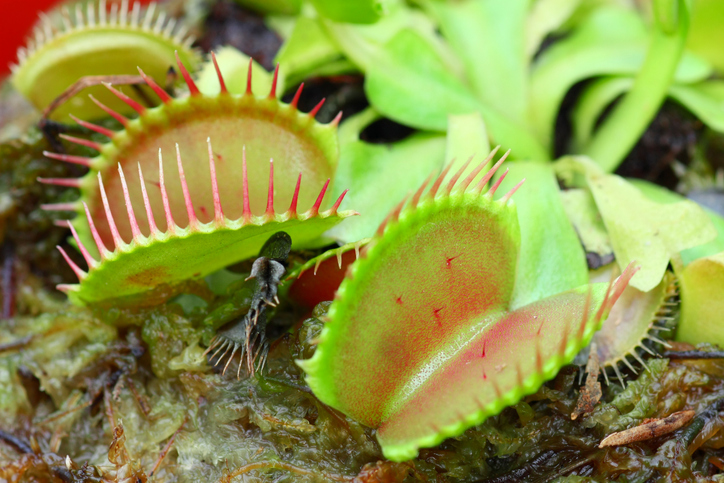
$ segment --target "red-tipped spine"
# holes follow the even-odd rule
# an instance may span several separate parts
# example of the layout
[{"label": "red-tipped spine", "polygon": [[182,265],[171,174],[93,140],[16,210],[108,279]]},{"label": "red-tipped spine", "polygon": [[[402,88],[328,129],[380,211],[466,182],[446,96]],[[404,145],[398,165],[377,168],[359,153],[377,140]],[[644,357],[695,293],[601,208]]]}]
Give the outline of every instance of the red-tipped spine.
[{"label": "red-tipped spine", "polygon": [[56,247],[60,252],[70,267],[74,272],[80,281],[84,280],[88,274],[81,269],[72,261],[63,248],[57,245]]},{"label": "red-tipped spine", "polygon": [[268,189],[267,203],[266,208],[265,215],[270,219],[275,217],[274,204],[274,172],[273,159],[270,159],[270,169]]},{"label": "red-tipped spine", "polygon": [[161,149],[159,147],[159,184],[165,216],[167,225],[167,233],[171,234],[175,233],[176,229],[176,225],[173,219],[170,207],[168,196],[166,190],[164,177],[163,164]]},{"label": "red-tipped spine", "polygon": [[331,126],[336,127],[338,126],[342,118],[343,114],[342,110],[341,112],[340,110],[337,115],[335,117],[330,123]]},{"label": "red-tipped spine", "polygon": [[91,163],[91,158],[80,156],[56,153],[45,151],[42,152],[46,157],[57,160],[73,164],[76,164],[88,167],[90,167]]},{"label": "red-tipped spine", "polygon": [[[461,192],[465,192],[470,184],[474,179],[484,168],[492,159],[499,149],[501,147],[498,145],[491,151],[484,161],[479,164],[463,181],[458,188]],[[507,153],[503,157],[503,158],[507,157]]]},{"label": "red-tipped spine", "polygon": [[317,114],[324,104],[327,98],[323,98],[308,114],[309,118],[314,118]]},{"label": "red-tipped spine", "polygon": [[247,76],[247,82],[245,94],[248,95],[252,95],[252,78],[253,64],[253,60],[251,57],[249,60]]},{"label": "red-tipped spine", "polygon": [[505,169],[507,170],[502,174],[485,195],[487,198],[492,199],[495,193],[507,175],[509,171],[509,169]]},{"label": "red-tipped spine", "polygon": [[102,84],[121,100],[138,113],[139,115],[143,115],[146,109],[146,108],[139,103],[132,99],[128,96],[120,91],[116,89],[109,83],[104,83]]},{"label": "red-tipped spine", "polygon": [[180,60],[179,56],[176,50],[175,55],[176,61],[180,71],[189,89],[190,94],[193,96],[199,96],[200,92],[197,87],[186,68]]},{"label": "red-tipped spine", "polygon": [[76,211],[77,203],[73,202],[67,203],[61,203],[41,204],[41,209],[48,211]]},{"label": "red-tipped spine", "polygon": [[121,250],[125,243],[121,237],[114,220],[103,184],[101,173],[98,173],[99,188],[103,205],[107,220],[112,236],[116,250]]},{"label": "red-tipped spine", "polygon": [[[445,193],[449,195],[452,191],[453,188],[459,179],[472,161],[474,156],[471,156],[456,173],[452,176],[447,185],[445,189],[444,188]],[[451,163],[452,165],[452,160]]]},{"label": "red-tipped spine", "polygon": [[93,131],[111,138],[116,134],[115,131],[108,129],[86,121],[81,120],[73,115],[69,116],[78,124],[84,127]]},{"label": "red-tipped spine", "polygon": [[248,223],[251,219],[251,214],[249,194],[248,177],[246,158],[245,146],[243,146],[242,153],[242,176],[243,204],[243,210],[242,217],[245,223]]},{"label": "red-tipped spine", "polygon": [[73,237],[76,243],[90,270],[95,268],[98,266],[98,262],[91,256],[82,242],[79,237],[74,227],[70,221],[68,224],[71,231]]},{"label": "red-tipped spine", "polygon": [[507,151],[501,158],[485,175],[478,183],[473,189],[473,192],[480,194],[487,184],[497,171],[503,163],[507,157],[510,151]]},{"label": "red-tipped spine", "polygon": [[59,134],[59,137],[67,141],[93,149],[97,151],[100,151],[102,147],[100,144],[93,141],[64,134]]},{"label": "red-tipped spine", "polygon": [[212,194],[214,206],[214,215],[215,223],[219,226],[224,225],[224,217],[220,199],[220,195],[218,187],[218,183],[215,166],[214,156],[210,140],[210,138],[207,138],[207,144],[210,174],[212,186]]},{"label": "red-tipped spine", "polygon": [[[610,311],[613,307],[636,273],[640,270],[640,266],[635,266],[635,261],[631,261],[626,268],[616,281],[614,285],[613,290],[610,297],[607,296],[604,303],[605,311]],[[604,310],[603,306],[600,310]]]},{"label": "red-tipped spine", "polygon": [[138,166],[139,180],[141,187],[144,206],[148,221],[149,227],[149,236],[153,237],[158,231],[153,214],[149,201],[144,178],[142,172],[141,166],[139,161]]},{"label": "red-tipped spine", "polygon": [[302,174],[300,171],[293,195],[289,210],[288,209],[288,214],[290,218],[297,218],[297,208],[298,198],[301,184]]},{"label": "red-tipped spine", "polygon": [[377,229],[376,236],[382,236],[386,227],[389,223],[397,220],[404,206],[408,199],[407,195],[403,200],[399,202],[394,209],[390,212]]},{"label": "red-tipped spine", "polygon": [[273,76],[272,83],[270,91],[269,98],[275,98],[276,96],[276,92],[278,80],[279,67],[279,63],[277,63],[274,71]]},{"label": "red-tipped spine", "polygon": [[305,83],[301,83],[294,96],[290,104],[291,108],[297,109],[298,102],[302,92]]},{"label": "red-tipped spine", "polygon": [[590,285],[587,292],[586,299],[579,326],[577,337],[578,339],[582,339],[585,333],[585,330],[588,324],[589,318],[590,320],[589,313],[591,307],[592,291]]},{"label": "red-tipped spine", "polygon": [[424,181],[417,190],[414,194],[411,199],[410,206],[415,207],[417,206],[424,191],[429,184],[432,180],[434,176],[434,173],[431,173]]},{"label": "red-tipped spine", "polygon": [[320,208],[330,182],[330,179],[328,178],[320,192],[314,204],[307,214],[310,216],[317,216],[319,212],[319,208]]},{"label": "red-tipped spine", "polygon": [[526,179],[524,177],[520,182],[516,184],[513,188],[504,195],[501,199],[503,203],[507,203],[513,195],[518,189],[522,186]]},{"label": "red-tipped spine", "polygon": [[110,253],[105,246],[101,238],[99,233],[96,228],[88,207],[85,201],[83,204],[90,230],[93,238],[95,242],[100,255],[101,260],[106,259]]},{"label": "red-tipped spine", "polygon": [[178,171],[184,199],[190,228],[195,230],[198,226],[198,220],[196,216],[184,172],[178,143],[175,144]]},{"label": "red-tipped spine", "polygon": [[220,92],[223,94],[227,94],[228,92],[225,82],[219,67],[215,53],[212,50],[211,55],[212,59],[220,86]]},{"label": "red-tipped spine", "polygon": [[427,194],[426,197],[430,199],[434,199],[437,194],[438,190],[444,179],[447,175],[453,164],[448,164],[442,171],[434,182]]},{"label": "red-tipped spine", "polygon": [[76,188],[80,188],[81,184],[81,180],[77,178],[42,178],[38,177],[37,181],[43,184],[47,184],[52,185],[59,186]]},{"label": "red-tipped spine", "polygon": [[137,67],[139,73],[149,87],[153,88],[152,89],[162,101],[166,104],[172,101],[174,99],[150,77],[145,74],[140,67]]},{"label": "red-tipped spine", "polygon": [[95,104],[109,115],[115,119],[125,127],[126,127],[129,121],[126,117],[106,106],[95,98],[95,97],[89,94],[89,97]]},{"label": "red-tipped spine", "polygon": [[137,222],[131,201],[129,192],[124,174],[120,163],[118,163],[118,169],[125,203],[133,238],[138,240],[142,235],[140,229]]},{"label": "red-tipped spine", "polygon": [[331,216],[332,215],[336,214],[344,198],[345,197],[349,190],[347,189],[343,191],[343,192],[338,198],[335,202],[334,204],[328,212]]}]

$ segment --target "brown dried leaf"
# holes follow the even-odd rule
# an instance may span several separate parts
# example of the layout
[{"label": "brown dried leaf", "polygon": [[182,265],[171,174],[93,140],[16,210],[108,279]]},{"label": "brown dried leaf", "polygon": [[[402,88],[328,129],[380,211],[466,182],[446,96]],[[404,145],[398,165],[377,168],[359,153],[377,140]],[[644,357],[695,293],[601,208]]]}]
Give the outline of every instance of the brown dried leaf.
[{"label": "brown dried leaf", "polygon": [[620,432],[613,433],[602,440],[598,447],[601,448],[608,446],[616,446],[623,445],[638,441],[643,441],[655,438],[672,432],[680,428],[690,421],[695,415],[695,410],[686,410],[684,411],[676,412],[665,418],[648,420],[640,425]]},{"label": "brown dried leaf", "polygon": [[587,377],[585,387],[581,388],[580,395],[575,408],[570,419],[575,420],[580,416],[592,412],[598,402],[602,396],[602,390],[601,385],[598,381],[600,367],[596,344],[592,342],[586,369]]}]

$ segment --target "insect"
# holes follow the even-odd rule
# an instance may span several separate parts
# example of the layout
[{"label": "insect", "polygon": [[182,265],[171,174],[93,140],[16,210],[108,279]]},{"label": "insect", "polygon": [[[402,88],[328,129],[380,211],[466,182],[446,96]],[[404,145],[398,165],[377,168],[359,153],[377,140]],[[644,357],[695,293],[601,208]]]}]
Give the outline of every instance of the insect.
[{"label": "insect", "polygon": [[208,359],[215,367],[226,360],[222,374],[225,374],[235,355],[239,351],[239,364],[237,372],[237,379],[245,362],[249,373],[253,376],[255,372],[263,370],[269,351],[269,344],[265,334],[267,319],[267,307],[275,307],[279,302],[277,294],[279,284],[286,271],[286,263],[292,244],[291,236],[284,232],[277,232],[270,237],[260,251],[259,256],[253,263],[250,275],[247,280],[256,279],[256,288],[252,298],[250,309],[244,317],[229,327],[218,332],[204,354],[208,355],[211,351],[215,351]]}]

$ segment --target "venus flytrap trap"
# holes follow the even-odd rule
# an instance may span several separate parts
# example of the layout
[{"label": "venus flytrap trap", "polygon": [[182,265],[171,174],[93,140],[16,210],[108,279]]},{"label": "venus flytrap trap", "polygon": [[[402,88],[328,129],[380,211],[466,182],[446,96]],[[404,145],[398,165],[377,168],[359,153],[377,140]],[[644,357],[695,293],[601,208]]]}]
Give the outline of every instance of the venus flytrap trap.
[{"label": "venus flytrap trap", "polygon": [[[671,339],[674,333],[679,292],[675,276],[668,271],[659,285],[646,293],[630,285],[624,291],[599,331],[593,337],[604,380],[610,385],[611,371],[623,388],[626,384],[623,372],[627,367],[633,374],[638,374],[636,366],[648,370],[648,364],[644,357],[657,356],[663,348],[672,348],[666,341]],[[609,273],[605,273],[603,277],[610,278]]]},{"label": "venus flytrap trap", "polygon": [[[187,28],[168,15],[154,3],[143,9],[138,1],[129,6],[128,0],[117,3],[100,0],[87,2],[85,12],[79,2],[72,15],[65,7],[53,18],[41,13],[41,20],[28,44],[18,50],[18,64],[13,67],[12,84],[39,109],[44,109],[66,89],[84,76],[135,75],[137,66],[143,66],[149,77],[164,84],[168,69],[174,65],[174,52],[186,63],[195,68],[199,60],[199,53],[190,47],[194,40]],[[100,113],[85,95],[78,95],[53,113],[52,118],[64,122],[69,114],[98,118]],[[88,90],[99,99],[125,114],[133,111],[99,85]],[[133,92],[130,96],[138,102],[142,102],[142,98]]]},{"label": "venus flytrap trap", "polygon": [[637,270],[630,266],[614,284],[587,285],[512,308],[515,292],[520,236],[515,206],[510,200],[522,181],[498,200],[492,199],[504,175],[488,190],[484,189],[502,162],[498,162],[475,186],[470,183],[487,163],[483,162],[463,179],[466,164],[445,183],[447,169],[433,182],[424,182],[408,202],[404,200],[390,215],[350,268],[330,309],[313,358],[298,362],[307,374],[307,382],[321,401],[376,429],[385,456],[398,462],[415,456],[419,448],[437,445],[446,438],[457,435],[537,389],[545,380],[550,378],[588,342]]},{"label": "venus flytrap trap", "polygon": [[[677,340],[695,344],[702,343],[714,343],[720,346],[724,345],[724,313],[721,299],[718,295],[724,282],[724,217],[704,208],[705,213],[716,231],[716,236],[707,243],[684,250],[672,258],[672,265],[678,279],[681,299],[680,321],[676,333]],[[683,197],[647,182],[635,181],[635,186],[650,200],[667,205],[683,203]]]},{"label": "venus flytrap trap", "polygon": [[343,280],[349,266],[360,257],[360,251],[366,244],[370,242],[371,238],[365,238],[355,242],[346,244],[334,249],[329,250],[299,266],[291,270],[286,279],[287,283],[283,290],[291,302],[309,310],[324,302],[333,300],[337,290]]},{"label": "venus flytrap trap", "polygon": [[[269,179],[271,160],[275,161],[276,189],[283,195],[275,199],[277,206],[290,204],[295,193],[300,207],[314,204],[318,192],[304,188],[296,189],[299,172],[304,170],[306,183],[320,186],[333,177],[338,154],[335,134],[338,119],[327,125],[321,125],[313,119],[321,104],[307,114],[300,113],[296,107],[302,89],[289,105],[276,100],[276,82],[273,78],[268,97],[256,97],[252,92],[252,67],[250,62],[245,92],[240,95],[229,94],[220,70],[216,70],[221,92],[215,96],[201,93],[183,64],[176,61],[191,93],[187,98],[176,98],[169,95],[147,76],[146,81],[163,102],[159,107],[146,108],[108,84],[107,89],[136,111],[139,117],[129,119],[99,102],[100,107],[122,124],[123,130],[115,131],[80,120],[79,125],[109,137],[109,141],[102,144],[69,136],[62,136],[68,141],[96,149],[100,154],[92,158],[50,152],[45,154],[52,158],[89,167],[90,171],[80,179],[41,179],[43,183],[77,187],[81,192],[81,201],[45,207],[50,210],[75,211],[80,218],[87,217],[86,210],[95,220],[100,239],[105,246],[113,246],[115,237],[105,216],[105,207],[100,195],[98,174],[102,177],[110,207],[122,207],[127,203],[118,165],[124,168],[130,203],[137,213],[145,213],[140,171],[148,176],[159,170],[158,149],[171,154],[178,142],[185,158],[193,160],[186,168],[188,189],[194,204],[193,211],[202,224],[215,219],[215,201],[210,190],[212,183],[208,164],[199,160],[208,160],[207,138],[217,139],[214,168],[216,175],[215,188],[223,198],[248,199],[256,215],[261,215],[268,203],[266,190],[256,189],[244,192],[238,154],[246,150],[248,177],[255,179]],[[176,219],[181,219],[188,211],[180,177],[167,178],[168,209],[164,208],[160,186],[146,190],[154,220],[164,229],[167,210]],[[126,244],[135,235],[127,218],[116,215],[118,234]],[[88,224],[76,226],[81,240],[92,249],[93,242]],[[226,207],[227,215],[238,219],[249,206],[235,203]],[[150,183],[159,183],[154,175]]]},{"label": "venus flytrap trap", "polygon": [[[182,99],[172,98],[150,78],[145,78],[164,103],[160,106],[149,110],[108,85],[111,91],[138,112],[139,116],[132,121],[105,106],[100,105],[125,127],[119,133],[81,120],[82,125],[109,137],[111,141],[104,145],[68,136],[67,140],[96,149],[101,154],[94,158],[52,153],[45,154],[52,158],[89,167],[90,172],[80,179],[40,179],[43,183],[81,188],[81,199],[73,203],[44,206],[46,210],[75,211],[88,223],[68,222],[76,242],[88,265],[88,273],[68,260],[82,284],[62,287],[75,302],[83,304],[125,298],[132,304],[140,300],[133,296],[161,286],[168,288],[189,278],[202,277],[229,264],[255,255],[266,239],[263,235],[283,230],[290,233],[295,247],[314,246],[323,233],[353,212],[336,212],[345,194],[340,196],[329,210],[323,211],[324,196],[336,165],[335,121],[331,125],[321,126],[312,118],[321,104],[308,115],[299,113],[296,108],[301,89],[290,105],[281,104],[275,97],[276,75],[268,98],[257,98],[252,93],[251,63],[245,93],[240,95],[229,94],[217,65],[217,73],[221,91],[217,96],[202,95],[181,62],[177,64],[188,85],[192,96]],[[163,149],[171,147],[177,138],[184,147],[175,144],[177,177],[164,176]],[[300,169],[323,188],[317,193],[302,188]],[[249,178],[268,180],[268,187],[263,193],[258,182],[249,188]],[[209,136],[219,136],[222,142],[213,151]],[[180,151],[191,154],[191,161],[183,165]],[[290,207],[280,215],[274,210],[283,204]],[[191,263],[174,263],[181,257],[190,257]],[[228,203],[220,200],[241,199],[242,203]],[[145,216],[143,229],[136,216]],[[311,206],[301,213],[297,207]]]}]

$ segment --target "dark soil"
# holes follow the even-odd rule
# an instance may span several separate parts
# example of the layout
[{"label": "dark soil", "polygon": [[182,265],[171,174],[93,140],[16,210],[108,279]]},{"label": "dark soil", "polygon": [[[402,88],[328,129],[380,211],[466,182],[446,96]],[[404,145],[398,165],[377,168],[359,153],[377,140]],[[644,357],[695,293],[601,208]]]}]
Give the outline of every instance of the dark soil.
[{"label": "dark soil", "polygon": [[413,133],[414,129],[395,122],[387,118],[383,118],[370,124],[360,134],[360,139],[367,142],[381,144],[399,141],[407,137]]},{"label": "dark soil", "polygon": [[[675,160],[687,165],[691,162],[694,151],[704,132],[704,124],[690,113],[673,102],[665,102],[655,118],[616,171],[618,175],[646,180],[673,190],[679,182],[671,166]],[[573,86],[565,96],[556,120],[554,139],[554,154],[556,158],[567,153],[572,133],[571,112],[588,82],[584,81]],[[617,104],[613,102],[601,115],[597,123],[597,128]],[[724,155],[720,159],[724,160]]]},{"label": "dark soil", "polygon": [[567,92],[562,101],[555,123],[553,145],[553,149],[554,159],[570,153],[569,148],[569,144],[572,137],[573,129],[571,117],[571,113],[587,84],[587,81],[583,81],[576,84]]},{"label": "dark soil", "polygon": [[211,7],[210,12],[204,23],[204,35],[198,40],[197,45],[206,52],[223,45],[231,45],[251,57],[269,71],[274,70],[274,59],[282,43],[282,39],[264,23],[263,17],[228,0],[219,0]]},{"label": "dark soil", "polygon": [[0,235],[4,237],[2,260],[5,278],[15,279],[28,270],[41,278],[49,288],[59,283],[75,282],[76,278],[55,246],[63,246],[68,254],[75,258],[78,252],[67,244],[68,230],[54,225],[55,221],[68,218],[69,213],[43,211],[40,204],[73,201],[78,195],[75,189],[39,184],[36,178],[77,178],[83,174],[84,169],[76,165],[55,161],[43,156],[42,151],[53,149],[37,130],[30,135],[31,140],[28,144],[17,139],[0,145],[0,192],[7,193],[0,213]]},{"label": "dark soil", "polygon": [[639,141],[616,171],[617,175],[647,180],[673,190],[678,183],[678,179],[671,166],[674,161],[678,161],[686,165],[690,163],[693,157],[696,146],[704,130],[703,123],[683,108],[671,102],[666,102]]}]

